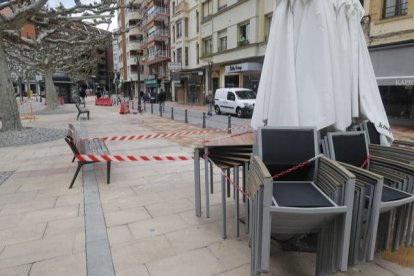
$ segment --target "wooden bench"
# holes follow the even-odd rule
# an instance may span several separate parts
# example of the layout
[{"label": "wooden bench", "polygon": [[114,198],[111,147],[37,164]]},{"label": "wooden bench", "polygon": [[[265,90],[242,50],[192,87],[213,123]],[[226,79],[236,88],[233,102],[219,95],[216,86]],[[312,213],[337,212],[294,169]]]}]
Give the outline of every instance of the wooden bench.
[{"label": "wooden bench", "polygon": [[89,113],[90,113],[89,109],[88,109],[84,107],[80,107],[80,104],[78,103],[76,103],[76,107],[78,111],[77,119],[78,121],[79,117],[82,113],[86,113],[87,115],[88,121],[89,119]]},{"label": "wooden bench", "polygon": [[[72,162],[74,162],[77,154],[82,154],[80,155],[86,154],[101,155],[105,154],[106,155],[110,155],[110,152],[105,143],[105,142],[97,138],[91,139],[82,139],[79,134],[75,127],[71,124],[69,124],[68,133],[65,139],[72,151],[74,155]],[[94,163],[97,161],[83,161],[77,160],[78,164],[76,172],[73,178],[69,187],[71,189],[82,166],[86,164]],[[107,161],[107,184],[111,183],[110,182],[110,177],[111,161]]]}]

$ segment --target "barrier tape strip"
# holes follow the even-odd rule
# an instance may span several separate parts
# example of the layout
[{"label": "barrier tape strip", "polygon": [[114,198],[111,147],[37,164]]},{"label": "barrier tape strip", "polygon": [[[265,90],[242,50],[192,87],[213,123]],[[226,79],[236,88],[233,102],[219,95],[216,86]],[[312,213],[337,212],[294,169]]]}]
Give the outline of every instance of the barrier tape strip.
[{"label": "barrier tape strip", "polygon": [[203,146],[206,143],[211,142],[223,140],[230,138],[231,138],[244,135],[249,133],[253,133],[253,131],[249,130],[244,132],[231,135],[220,137],[208,139],[205,139],[203,142]]},{"label": "barrier tape strip", "polygon": [[162,156],[144,156],[122,155],[100,155],[86,154],[82,155],[80,154],[76,154],[75,156],[79,161],[90,162],[106,162],[110,161],[112,162],[135,161],[185,161],[192,160],[195,158],[192,156],[174,156],[170,155]]},{"label": "barrier tape strip", "polygon": [[250,194],[243,190],[243,188],[241,187],[230,178],[224,173],[223,172],[222,170],[221,173],[224,176],[228,183],[235,187],[240,193],[248,198],[250,197]]},{"label": "barrier tape strip", "polygon": [[319,154],[315,156],[294,166],[284,171],[278,173],[272,176],[273,179],[276,179],[281,177],[292,172],[309,164],[319,158],[322,154]]},{"label": "barrier tape strip", "polygon": [[[223,128],[221,129],[201,130],[193,131],[189,131],[170,133],[166,133],[144,134],[140,135],[120,136],[107,137],[97,138],[87,138],[82,140],[88,140],[99,139],[103,141],[117,141],[138,140],[143,140],[161,138],[175,137],[179,137],[188,135],[199,134],[213,133],[218,132],[230,130],[227,128]],[[250,126],[246,125],[242,125],[244,126],[241,126],[230,128],[232,130],[248,128],[250,128]]]},{"label": "barrier tape strip", "polygon": [[360,168],[365,168],[368,163],[371,159],[371,155],[368,155],[367,157],[361,165]]}]

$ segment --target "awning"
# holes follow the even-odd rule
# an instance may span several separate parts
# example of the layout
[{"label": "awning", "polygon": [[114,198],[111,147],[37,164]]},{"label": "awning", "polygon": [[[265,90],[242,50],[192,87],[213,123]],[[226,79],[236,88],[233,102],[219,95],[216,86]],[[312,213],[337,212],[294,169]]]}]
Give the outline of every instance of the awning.
[{"label": "awning", "polygon": [[376,77],[379,86],[399,86],[414,85],[414,43],[407,44],[397,45],[375,48],[370,48],[370,54]]}]

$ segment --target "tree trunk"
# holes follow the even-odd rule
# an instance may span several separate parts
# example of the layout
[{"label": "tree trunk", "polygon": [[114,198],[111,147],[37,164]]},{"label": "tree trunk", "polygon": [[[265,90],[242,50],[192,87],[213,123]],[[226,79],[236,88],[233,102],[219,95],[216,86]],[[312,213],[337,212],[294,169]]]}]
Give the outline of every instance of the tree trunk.
[{"label": "tree trunk", "polygon": [[2,130],[21,130],[22,126],[16,98],[14,94],[14,88],[12,83],[10,71],[8,65],[4,51],[5,47],[4,48],[2,37],[0,31],[0,118],[2,125]]},{"label": "tree trunk", "polygon": [[46,97],[47,109],[56,109],[58,104],[58,95],[55,87],[53,82],[52,75],[53,74],[51,68],[46,68],[45,71],[46,92]]}]

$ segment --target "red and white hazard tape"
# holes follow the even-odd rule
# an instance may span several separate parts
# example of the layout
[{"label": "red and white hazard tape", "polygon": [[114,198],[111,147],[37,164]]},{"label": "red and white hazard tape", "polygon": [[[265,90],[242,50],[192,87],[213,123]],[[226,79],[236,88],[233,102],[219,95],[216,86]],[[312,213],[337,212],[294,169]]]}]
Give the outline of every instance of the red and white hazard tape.
[{"label": "red and white hazard tape", "polygon": [[84,155],[78,154],[74,156],[80,161],[89,162],[105,162],[109,161],[113,162],[132,161],[184,161],[193,160],[193,156],[174,156],[170,155],[162,156],[144,156],[122,155],[96,155],[88,154]]},{"label": "red and white hazard tape", "polygon": [[249,133],[253,133],[254,132],[249,130],[244,132],[231,135],[220,137],[208,139],[205,139],[203,142],[204,144],[210,142],[218,141],[222,140],[226,140],[226,139],[235,137],[244,135]]},{"label": "red and white hazard tape", "polygon": [[274,180],[290,173],[309,164],[319,158],[323,154],[319,154],[315,156],[296,165],[284,171],[277,173],[271,177],[274,179]]},{"label": "red and white hazard tape", "polygon": [[[200,134],[212,133],[230,130],[228,128],[224,128],[222,129],[201,130],[193,131],[189,131],[170,133],[164,133],[146,134],[140,135],[120,136],[106,137],[100,138],[98,139],[105,141],[117,141],[138,140],[144,140],[160,138],[177,137],[185,136],[189,135]],[[245,125],[244,126],[240,126],[232,128],[229,128],[232,130],[248,128],[251,126]],[[97,138],[88,138],[85,140],[92,140]]]}]

